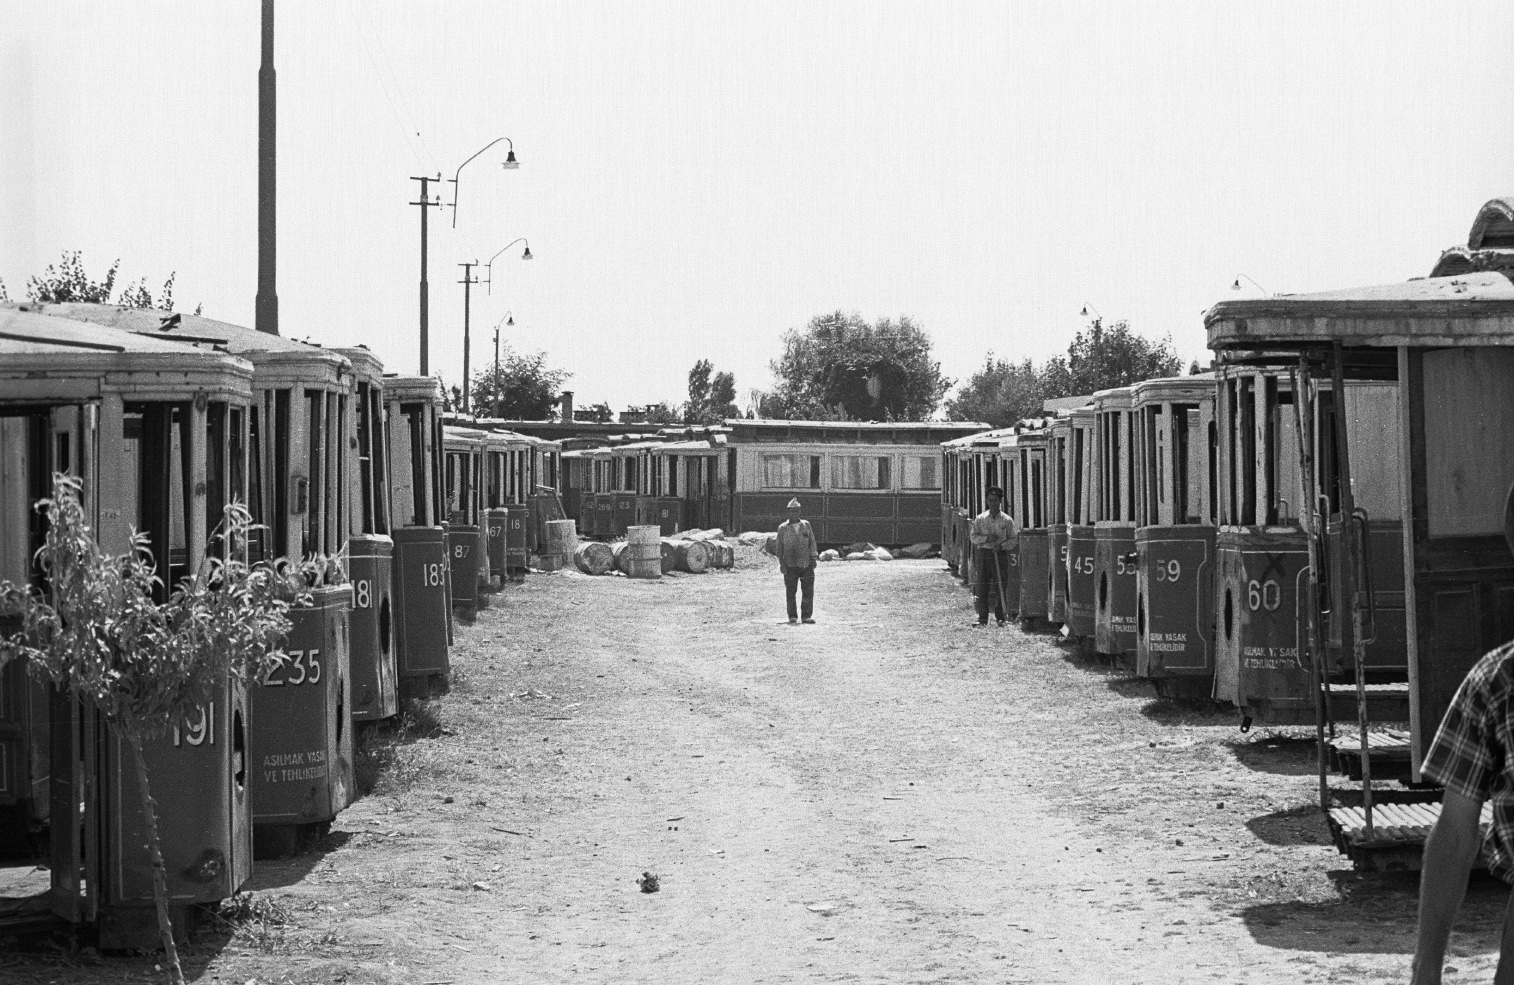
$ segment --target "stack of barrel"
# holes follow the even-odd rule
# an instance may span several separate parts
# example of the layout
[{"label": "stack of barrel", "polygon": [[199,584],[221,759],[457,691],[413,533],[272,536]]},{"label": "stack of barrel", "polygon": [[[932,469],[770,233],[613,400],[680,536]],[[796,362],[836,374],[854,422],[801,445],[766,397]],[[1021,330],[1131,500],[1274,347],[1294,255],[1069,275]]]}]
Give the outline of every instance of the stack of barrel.
[{"label": "stack of barrel", "polygon": [[551,520],[546,522],[546,541],[540,554],[541,566],[542,571],[555,571],[567,566],[574,557],[578,547],[576,528],[576,522],[572,520]]}]

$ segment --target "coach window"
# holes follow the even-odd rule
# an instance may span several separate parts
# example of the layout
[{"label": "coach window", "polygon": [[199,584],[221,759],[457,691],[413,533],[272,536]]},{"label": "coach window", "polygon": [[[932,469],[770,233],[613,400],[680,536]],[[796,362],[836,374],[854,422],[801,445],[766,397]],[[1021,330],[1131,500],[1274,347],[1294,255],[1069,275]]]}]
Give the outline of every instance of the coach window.
[{"label": "coach window", "polygon": [[933,490],[940,488],[940,473],[936,458],[932,456],[906,455],[902,461],[902,484],[904,489]]},{"label": "coach window", "polygon": [[789,489],[804,488],[819,489],[820,485],[821,456],[797,454],[763,454],[760,461],[763,487]]},{"label": "coach window", "polygon": [[831,460],[831,488],[836,489],[861,490],[891,490],[891,460],[888,456],[832,455]]}]

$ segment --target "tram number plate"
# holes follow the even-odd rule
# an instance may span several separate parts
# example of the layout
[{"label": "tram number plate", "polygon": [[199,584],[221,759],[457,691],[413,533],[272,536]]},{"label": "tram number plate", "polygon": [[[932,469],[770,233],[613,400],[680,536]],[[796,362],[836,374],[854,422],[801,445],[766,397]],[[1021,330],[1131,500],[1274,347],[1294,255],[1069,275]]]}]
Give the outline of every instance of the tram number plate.
[{"label": "tram number plate", "polygon": [[181,726],[176,724],[172,729],[173,745],[177,748],[184,744],[197,747],[203,744],[215,745],[215,706],[213,702],[207,706],[197,706],[199,721],[192,724],[186,716]]},{"label": "tram number plate", "polygon": [[275,686],[309,684],[317,684],[321,678],[320,649],[292,650],[286,652],[287,660],[267,672],[262,682],[263,686]]},{"label": "tram number plate", "polygon": [[1248,584],[1247,595],[1248,605],[1252,612],[1264,608],[1268,611],[1275,611],[1281,606],[1281,588],[1277,580],[1269,579],[1263,582],[1253,579]]},{"label": "tram number plate", "polygon": [[1094,556],[1078,556],[1073,559],[1072,569],[1076,574],[1092,576],[1095,570],[1094,560]]},{"label": "tram number plate", "polygon": [[355,607],[364,609],[372,607],[372,582],[368,579],[359,579],[354,582]]},{"label": "tram number plate", "polygon": [[439,587],[443,586],[444,574],[442,563],[422,564],[422,577],[423,585],[427,587]]},{"label": "tram number plate", "polygon": [[492,539],[498,539],[502,531],[502,526],[496,525],[491,525],[489,529],[489,537]]},{"label": "tram number plate", "polygon": [[453,545],[454,557],[459,560],[468,558],[470,552],[470,545],[463,543]]},{"label": "tram number plate", "polygon": [[1182,571],[1180,562],[1176,558],[1165,561],[1157,560],[1155,564],[1155,574],[1157,582],[1170,582],[1175,583],[1179,581]]}]

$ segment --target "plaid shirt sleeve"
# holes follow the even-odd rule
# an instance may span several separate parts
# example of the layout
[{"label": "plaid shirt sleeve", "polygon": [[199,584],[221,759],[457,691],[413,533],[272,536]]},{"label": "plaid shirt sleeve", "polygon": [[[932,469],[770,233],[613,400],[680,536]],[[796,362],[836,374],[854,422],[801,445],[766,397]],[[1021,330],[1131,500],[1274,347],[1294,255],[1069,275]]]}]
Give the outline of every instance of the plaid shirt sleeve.
[{"label": "plaid shirt sleeve", "polygon": [[1503,751],[1498,745],[1497,730],[1489,719],[1491,708],[1488,675],[1480,672],[1485,668],[1480,663],[1463,681],[1454,697],[1421,765],[1422,775],[1461,795],[1477,801],[1488,801],[1494,780],[1503,766]]}]

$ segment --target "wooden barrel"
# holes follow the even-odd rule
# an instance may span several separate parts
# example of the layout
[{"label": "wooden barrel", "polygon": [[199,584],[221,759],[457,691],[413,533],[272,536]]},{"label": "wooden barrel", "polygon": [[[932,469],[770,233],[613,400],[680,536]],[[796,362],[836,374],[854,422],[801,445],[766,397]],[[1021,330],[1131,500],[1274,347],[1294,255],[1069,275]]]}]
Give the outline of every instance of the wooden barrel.
[{"label": "wooden barrel", "polygon": [[579,545],[574,553],[574,561],[579,570],[589,575],[604,575],[614,567],[614,557],[610,546],[600,542],[589,541]]},{"label": "wooden barrel", "polygon": [[709,550],[703,542],[695,541],[678,541],[675,553],[675,564],[678,570],[690,573],[703,573],[709,568]]},{"label": "wooden barrel", "polygon": [[734,564],[734,548],[723,541],[709,541],[704,544],[710,552],[710,563],[712,567],[723,569],[731,569]]},{"label": "wooden barrel", "polygon": [[546,522],[546,544],[542,557],[552,556],[556,559],[557,567],[562,567],[569,563],[578,547],[575,520],[554,520]]},{"label": "wooden barrel", "polygon": [[612,553],[613,563],[613,569],[629,576],[629,555],[627,551],[627,543],[623,541],[618,541],[609,545]]},{"label": "wooden barrel", "polygon": [[661,556],[660,527],[656,525],[634,525],[628,527],[625,551],[626,561],[625,571],[629,577],[651,579],[661,578]]},{"label": "wooden barrel", "polygon": [[660,568],[662,573],[666,574],[676,569],[676,553],[677,541],[670,538],[665,537],[660,540]]}]

